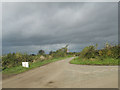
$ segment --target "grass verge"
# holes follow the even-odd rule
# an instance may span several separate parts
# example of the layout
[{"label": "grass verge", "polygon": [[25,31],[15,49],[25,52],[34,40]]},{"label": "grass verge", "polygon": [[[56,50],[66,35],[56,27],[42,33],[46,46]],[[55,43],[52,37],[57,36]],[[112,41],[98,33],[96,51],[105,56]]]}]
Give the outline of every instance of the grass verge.
[{"label": "grass verge", "polygon": [[45,60],[41,62],[41,61],[33,63],[30,63],[30,64],[29,68],[27,68],[20,66],[9,68],[6,69],[1,72],[6,75],[7,74],[8,75],[17,74],[27,71],[31,69],[45,65],[50,63],[53,62],[65,59],[70,57],[72,56],[68,56],[66,57],[62,57],[49,60]]},{"label": "grass verge", "polygon": [[77,57],[78,58],[75,58],[69,62],[72,64],[76,64],[85,65],[118,65],[119,61],[119,59],[110,58],[106,58],[102,60],[98,59],[85,59],[81,58],[81,59]]}]

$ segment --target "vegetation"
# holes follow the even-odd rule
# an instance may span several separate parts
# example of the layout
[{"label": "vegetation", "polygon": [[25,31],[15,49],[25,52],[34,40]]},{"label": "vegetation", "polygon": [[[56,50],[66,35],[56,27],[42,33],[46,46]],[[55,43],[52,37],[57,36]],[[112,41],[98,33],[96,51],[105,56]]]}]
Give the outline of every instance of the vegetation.
[{"label": "vegetation", "polygon": [[85,59],[83,58],[79,59],[78,57],[70,61],[71,64],[75,64],[88,65],[118,65],[118,63],[119,59],[110,58],[106,58],[103,60],[99,59],[101,58],[95,59],[97,58],[93,59],[92,58],[90,59]]},{"label": "vegetation", "polygon": [[[6,55],[2,56],[2,67],[3,73],[14,73],[14,74],[26,71],[27,70],[47,64],[51,62],[57,61],[70,56],[77,56],[76,58],[69,62],[72,64],[76,64],[91,65],[89,64],[94,65],[117,65],[119,64],[120,56],[120,45],[115,45],[113,46],[107,43],[106,43],[104,48],[100,50],[97,49],[97,43],[95,46],[93,45],[86,47],[80,52],[68,52],[68,48],[67,50],[68,45],[67,45],[64,47],[55,51],[50,51],[49,54],[45,54],[45,51],[43,50],[39,50],[37,55],[33,54],[29,55],[28,54],[16,53],[10,53]],[[29,62],[30,66],[29,68],[25,68],[21,66],[22,62]]]},{"label": "vegetation", "polygon": [[7,68],[4,70],[3,69],[3,74],[11,75],[12,74],[17,74],[22,72],[27,71],[34,68],[42,66],[46,64],[60,60],[70,57],[71,56],[67,56],[65,57],[61,57],[47,60],[41,61],[43,62],[38,61],[34,63],[30,63],[30,67],[29,68],[25,68],[20,65],[15,67]]},{"label": "vegetation", "polygon": [[39,50],[38,53],[38,55],[45,55],[45,51],[43,50]]},{"label": "vegetation", "polygon": [[120,45],[115,45],[113,46],[107,43],[106,43],[104,48],[100,50],[97,50],[97,45],[98,47],[97,43],[96,46],[91,45],[91,46],[86,47],[81,51],[79,56],[71,61],[70,62],[70,63],[75,64],[85,64],[90,65],[88,64],[97,65],[118,65],[119,64],[120,56]]},{"label": "vegetation", "polygon": [[62,48],[57,50],[56,52],[50,51],[49,55],[51,55],[53,57],[63,57],[67,56],[67,49],[68,45],[66,45],[66,46]]},{"label": "vegetation", "polygon": [[[43,50],[39,50],[37,55],[33,54],[29,55],[28,54],[16,53],[10,53],[6,55],[2,56],[2,67],[3,73],[17,73],[25,71],[30,69],[33,68],[46,64],[52,62],[65,58],[71,55],[73,55],[68,53],[67,54],[67,49],[68,45],[66,45],[66,46],[60,49],[53,52],[48,53],[50,54],[45,54],[45,51]],[[21,66],[22,62],[29,62],[30,66],[29,68],[25,68]]]}]

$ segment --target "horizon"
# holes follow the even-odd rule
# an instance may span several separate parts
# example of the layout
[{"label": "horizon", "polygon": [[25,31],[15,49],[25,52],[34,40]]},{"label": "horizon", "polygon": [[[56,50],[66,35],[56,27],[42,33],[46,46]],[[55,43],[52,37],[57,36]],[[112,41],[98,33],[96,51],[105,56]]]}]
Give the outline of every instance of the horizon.
[{"label": "horizon", "polygon": [[[6,55],[10,53],[15,53],[28,54],[30,55],[33,54],[37,55],[39,50],[36,52],[14,52],[2,53],[2,56]],[[85,47],[83,48],[79,51],[70,51],[68,47],[68,50],[69,52],[73,52],[77,53],[82,51]],[[103,48],[97,48],[97,50],[101,50],[101,49],[105,48],[105,44]],[[108,44],[113,46],[118,45],[120,44],[115,44],[113,45],[108,43]],[[45,54],[49,54],[49,52],[46,52],[44,49],[45,53]],[[53,51],[53,52],[57,50],[51,50],[49,51]],[[57,48],[59,49],[63,48],[62,46],[61,48]],[[93,46],[95,46],[94,44]],[[43,50],[42,48],[41,50]],[[107,43],[107,42],[106,41],[106,43]],[[68,46],[69,48],[69,45]],[[86,47],[87,47],[87,46],[86,45]]]}]

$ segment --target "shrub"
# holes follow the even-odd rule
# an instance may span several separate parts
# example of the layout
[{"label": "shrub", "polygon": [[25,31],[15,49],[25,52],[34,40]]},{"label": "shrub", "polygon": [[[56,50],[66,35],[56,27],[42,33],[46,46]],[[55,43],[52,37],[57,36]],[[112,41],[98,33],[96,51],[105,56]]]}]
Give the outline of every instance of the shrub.
[{"label": "shrub", "polygon": [[89,58],[87,59],[91,58],[95,58],[95,54],[96,54],[95,50],[95,46],[88,46],[90,47],[85,47],[80,54],[79,58]]},{"label": "shrub", "polygon": [[84,48],[80,53],[79,58],[88,58],[86,59],[95,58],[100,58],[98,59],[103,60],[103,58],[108,58],[109,57],[117,59],[120,58],[120,45],[117,45],[113,46],[107,43],[104,48],[100,50],[96,50],[97,44],[95,48],[95,46],[89,46]]}]

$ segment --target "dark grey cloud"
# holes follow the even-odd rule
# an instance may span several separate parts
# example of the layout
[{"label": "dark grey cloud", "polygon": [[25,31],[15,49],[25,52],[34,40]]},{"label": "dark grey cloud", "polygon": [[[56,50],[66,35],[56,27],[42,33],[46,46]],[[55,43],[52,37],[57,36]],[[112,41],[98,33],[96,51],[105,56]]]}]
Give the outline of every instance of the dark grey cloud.
[{"label": "dark grey cloud", "polygon": [[106,3],[106,2],[102,3],[102,2],[97,3],[93,2],[84,3],[80,2],[79,3],[71,2],[50,2],[42,3],[44,2],[30,3],[31,2],[25,3],[3,3],[3,52],[9,52],[18,51],[31,52],[36,51],[40,49],[45,49],[47,52],[51,50],[55,50],[66,44],[70,45],[69,49],[72,51],[79,51],[86,46],[89,45],[97,43],[99,44],[99,48],[103,47],[105,42],[107,41],[111,43],[117,43],[118,41],[118,9],[117,2]]}]

